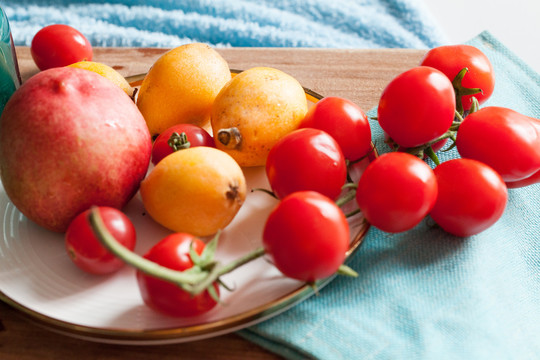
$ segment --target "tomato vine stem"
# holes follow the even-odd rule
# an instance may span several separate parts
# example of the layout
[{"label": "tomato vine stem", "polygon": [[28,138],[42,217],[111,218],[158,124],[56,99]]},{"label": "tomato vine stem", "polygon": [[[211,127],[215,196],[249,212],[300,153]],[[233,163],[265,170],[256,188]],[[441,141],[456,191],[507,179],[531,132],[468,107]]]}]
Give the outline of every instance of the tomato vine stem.
[{"label": "tomato vine stem", "polygon": [[265,193],[276,199],[278,199],[277,195],[272,191],[264,188],[253,188],[251,191],[251,192],[260,191]]},{"label": "tomato vine stem", "polygon": [[[217,299],[218,295],[213,287],[214,282],[222,283],[220,277],[266,254],[264,247],[260,247],[225,265],[216,262],[213,258],[217,245],[219,233],[209,242],[204,252],[200,255],[195,254],[195,250],[189,249],[195,266],[183,271],[173,270],[145,258],[128,249],[118,242],[106,227],[100,214],[97,206],[93,206],[88,216],[88,221],[94,234],[101,244],[110,252],[125,263],[146,274],[177,285],[185,291],[194,296],[206,290],[210,293],[212,297]],[[345,203],[355,198],[355,184],[347,184],[343,188],[353,188],[340,200]],[[338,270],[338,274],[356,277],[357,273],[343,263]]]},{"label": "tomato vine stem", "polygon": [[453,87],[454,87],[456,103],[456,109],[460,114],[464,114],[464,110],[462,102],[462,96],[470,95],[474,95],[480,93],[482,93],[482,89],[478,88],[468,88],[463,86],[462,83],[464,77],[468,71],[468,68],[464,67],[466,68],[461,69],[459,73],[455,77],[452,82]]},{"label": "tomato vine stem", "polygon": [[89,215],[88,220],[94,233],[102,245],[115,256],[119,258],[127,264],[145,273],[177,284],[185,290],[189,292],[193,285],[203,280],[206,275],[202,272],[194,270],[184,272],[174,270],[164,267],[133,252],[121,245],[107,229],[100,215],[97,207],[92,207]]},{"label": "tomato vine stem", "polygon": [[[94,233],[102,245],[114,255],[129,265],[144,273],[157,278],[174,283],[190,294],[196,295],[209,288],[214,281],[218,281],[220,276],[230,272],[247,263],[265,254],[265,249],[261,247],[253,251],[226,265],[222,266],[211,259],[205,259],[204,268],[198,267],[193,267],[184,271],[173,270],[160,265],[141,256],[129,250],[119,243],[106,228],[100,215],[97,207],[93,207],[89,215],[88,220]],[[217,241],[217,236],[213,241]]]},{"label": "tomato vine stem", "polygon": [[352,190],[347,192],[341,197],[337,199],[335,203],[339,207],[340,207],[347,203],[355,198],[356,194],[356,192],[357,184],[353,183],[347,183],[342,187],[343,189],[352,188]]},{"label": "tomato vine stem", "polygon": [[195,285],[192,289],[193,293],[197,294],[201,292],[210,286],[213,282],[218,281],[220,276],[224,275],[266,254],[264,247],[260,247],[226,265],[220,266],[218,262],[211,272],[199,283]]}]

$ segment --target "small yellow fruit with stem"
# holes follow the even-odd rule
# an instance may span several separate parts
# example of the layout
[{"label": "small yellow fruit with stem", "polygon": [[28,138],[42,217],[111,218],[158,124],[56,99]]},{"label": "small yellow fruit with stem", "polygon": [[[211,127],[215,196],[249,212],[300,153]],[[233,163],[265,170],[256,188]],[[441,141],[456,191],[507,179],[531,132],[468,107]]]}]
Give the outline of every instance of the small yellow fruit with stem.
[{"label": "small yellow fruit with stem", "polygon": [[140,188],[141,197],[146,210],[155,221],[174,232],[186,232],[196,236],[209,236],[226,227],[236,215],[246,198],[246,181],[242,170],[232,157],[220,150],[209,147],[193,147],[172,153],[159,162],[142,182]]},{"label": "small yellow fruit with stem", "polygon": [[126,94],[132,98],[134,97],[135,90],[123,76],[117,71],[113,68],[105,64],[97,62],[89,61],[82,61],[67,66],[74,67],[92,71],[108,79],[121,88]]},{"label": "small yellow fruit with stem", "polygon": [[227,63],[217,51],[207,45],[199,43],[192,43],[177,47],[165,53],[155,62],[142,82],[137,99],[137,104],[146,121],[152,135],[158,134],[174,125],[182,123],[189,123],[206,128],[209,124],[211,108],[215,98],[221,89],[232,77]]},{"label": "small yellow fruit with stem", "polygon": [[277,69],[266,67],[255,67],[238,74],[223,88],[216,98],[212,110],[211,121],[216,147],[228,153],[243,167],[264,165],[269,151],[276,142],[285,135],[298,128],[308,109],[306,97],[304,90],[298,81],[291,76]]}]

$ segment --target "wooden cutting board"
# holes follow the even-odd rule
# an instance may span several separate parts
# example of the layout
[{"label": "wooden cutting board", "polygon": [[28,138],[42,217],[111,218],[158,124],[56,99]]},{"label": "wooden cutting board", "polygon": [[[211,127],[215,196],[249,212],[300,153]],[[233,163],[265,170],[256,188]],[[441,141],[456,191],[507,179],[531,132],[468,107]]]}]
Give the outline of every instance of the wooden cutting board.
[{"label": "wooden cutting board", "polygon": [[[424,54],[424,50],[396,49],[366,50],[362,49],[347,50],[333,49],[275,48],[225,48],[218,50],[228,62],[231,69],[246,69],[257,66],[275,67],[297,78],[302,85],[324,96],[340,96],[350,99],[366,111],[377,105],[380,94],[388,82],[398,74],[418,64]],[[4,360],[57,359],[68,359],[76,356],[78,360],[111,359],[208,359],[279,359],[279,357],[234,334],[226,335],[196,342],[157,346],[132,346],[94,343],[58,334],[39,327],[16,310],[0,301],[0,358]],[[116,68],[124,77],[147,72],[153,63],[167,49],[113,48],[94,48],[94,60]],[[18,47],[17,52],[20,70],[23,81],[38,72],[27,47]]]}]

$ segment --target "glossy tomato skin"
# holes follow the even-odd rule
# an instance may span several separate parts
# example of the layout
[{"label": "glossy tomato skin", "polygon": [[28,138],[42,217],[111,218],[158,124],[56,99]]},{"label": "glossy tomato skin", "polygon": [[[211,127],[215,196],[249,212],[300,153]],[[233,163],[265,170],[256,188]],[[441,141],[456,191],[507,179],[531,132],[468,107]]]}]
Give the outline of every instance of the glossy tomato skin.
[{"label": "glossy tomato skin", "polygon": [[314,128],[322,130],[326,132],[334,138],[340,146],[345,158],[351,161],[355,161],[365,156],[372,150],[371,135],[371,130],[367,116],[359,106],[347,99],[339,97],[327,97],[322,99],[309,109],[306,115],[300,125],[301,128]]},{"label": "glossy tomato skin", "polygon": [[195,125],[185,123],[187,124],[179,124],[169,128],[163,132],[155,139],[152,150],[152,163],[155,165],[166,156],[174,152],[173,148],[168,143],[171,136],[175,132],[179,134],[185,133],[190,144],[189,147],[204,146],[215,148],[215,142],[212,136],[204,129]]},{"label": "glossy tomato skin", "polygon": [[[183,317],[196,316],[205,313],[213,308],[217,303],[206,290],[198,295],[193,296],[174,284],[137,271],[137,281],[142,298],[146,305],[164,314],[176,317]],[[190,246],[192,246],[196,253],[200,255],[204,249],[205,245],[201,240],[187,233],[174,233],[164,238],[150,249],[143,257],[167,268],[179,271],[186,270],[194,266],[189,253]],[[217,285],[213,285],[218,293],[219,293]]]},{"label": "glossy tomato skin", "polygon": [[538,183],[540,183],[540,170],[537,171],[537,172],[528,177],[521,180],[516,181],[506,182],[507,188],[511,189],[512,188],[519,188],[531,185]]},{"label": "glossy tomato skin", "polygon": [[379,102],[378,111],[378,121],[383,130],[398,144],[406,148],[420,146],[444,134],[450,127],[454,119],[456,106],[454,89],[449,79],[440,71],[430,67],[420,66],[406,71],[395,78],[384,89]]},{"label": "glossy tomato skin", "polygon": [[37,66],[40,70],[44,70],[55,67],[63,67],[81,61],[91,61],[93,56],[92,46],[86,37],[76,29],[70,26],[62,24],[55,24],[44,27],[35,34],[31,44],[31,54]]},{"label": "glossy tomato skin", "polygon": [[492,64],[484,53],[474,46],[466,45],[447,45],[434,48],[428,51],[422,60],[420,65],[436,68],[442,72],[452,81],[461,70],[466,67],[468,70],[462,81],[462,85],[467,88],[480,88],[483,92],[473,95],[468,95],[462,96],[462,102],[464,110],[469,110],[472,103],[471,99],[474,95],[481,105],[492,95],[495,85],[495,76]]},{"label": "glossy tomato skin", "polygon": [[435,205],[430,214],[433,220],[447,232],[457,236],[464,237],[478,234],[493,225],[503,214],[507,201],[507,189],[500,175],[488,166],[476,160],[460,158],[447,161],[438,166],[434,170],[438,185],[439,193]]},{"label": "glossy tomato skin", "polygon": [[467,116],[460,125],[456,140],[456,146],[461,157],[474,159],[482,162],[490,166],[500,174],[504,181],[509,182],[517,181],[527,178],[540,170],[540,127],[535,123],[536,119],[528,117],[508,108],[491,106],[483,108]]},{"label": "glossy tomato skin", "polygon": [[341,209],[330,199],[319,193],[311,191],[300,191],[289,195],[282,200],[271,213],[268,218],[263,231],[263,246],[275,265],[285,276],[303,281],[310,282],[333,275],[343,263],[350,240],[350,232],[348,223]]},{"label": "glossy tomato skin", "polygon": [[[88,219],[90,210],[87,210],[75,217],[70,224],[65,234],[65,248],[71,259],[79,268],[88,273],[99,275],[103,275],[112,273],[120,269],[124,264],[121,260],[117,258],[101,245],[100,241],[96,238],[90,226]],[[130,219],[122,212],[115,208],[103,206],[99,208],[99,213],[106,227],[116,240],[130,250],[135,249],[136,239],[136,231]]]},{"label": "glossy tomato skin", "polygon": [[319,129],[303,128],[291,132],[278,141],[272,148],[269,153],[266,164],[266,173],[271,187],[276,196],[281,199],[290,194],[297,191],[309,190],[316,191],[332,199],[336,199],[340,194],[346,179],[347,171],[345,158],[337,142],[327,133]]},{"label": "glossy tomato skin", "polygon": [[356,196],[356,201],[366,219],[373,225],[383,231],[393,233],[402,232],[413,228],[427,215],[434,205],[437,197],[437,183],[432,169],[424,162],[411,154],[399,152],[392,152],[381,155],[367,167],[359,181]]}]

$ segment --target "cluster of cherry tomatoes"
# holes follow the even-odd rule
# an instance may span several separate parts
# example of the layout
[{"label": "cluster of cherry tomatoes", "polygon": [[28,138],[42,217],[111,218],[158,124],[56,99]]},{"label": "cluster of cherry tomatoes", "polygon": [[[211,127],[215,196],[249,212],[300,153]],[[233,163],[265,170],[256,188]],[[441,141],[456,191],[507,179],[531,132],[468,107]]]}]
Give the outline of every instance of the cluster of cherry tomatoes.
[{"label": "cluster of cherry tomatoes", "polygon": [[[477,48],[467,45],[440,46],[427,52],[420,65],[397,76],[383,91],[378,108],[378,121],[387,136],[387,141],[396,152],[385,154],[372,163],[360,180],[357,192],[358,203],[369,222],[385,231],[396,232],[411,229],[428,214],[445,231],[458,236],[474,235],[493,225],[502,215],[508,199],[507,189],[529,185],[540,181],[540,121],[507,108],[493,106],[479,107],[492,95],[495,85],[495,74],[489,59]],[[449,138],[461,157],[439,164],[435,153]],[[422,156],[413,158],[400,153],[426,154],[433,158],[437,166],[432,170],[418,161]]]},{"label": "cluster of cherry tomatoes", "polygon": [[[339,206],[343,198],[352,199],[369,223],[385,232],[402,232],[413,228],[428,215],[445,231],[458,236],[472,236],[494,224],[503,213],[508,197],[507,188],[526,186],[540,181],[540,121],[501,107],[480,107],[492,94],[495,84],[493,68],[485,55],[473,46],[460,45],[435,48],[428,52],[419,66],[402,73],[389,83],[380,97],[377,119],[386,136],[386,143],[394,150],[379,156],[372,142],[370,123],[365,113],[351,101],[337,97],[323,98],[309,110],[299,129],[282,138],[270,151],[265,168],[271,192],[280,201],[268,217],[263,233],[263,250],[285,276],[312,283],[335,273],[343,264],[350,239],[347,217]],[[217,305],[219,293],[218,279],[196,296],[177,286],[138,270],[137,279],[144,301],[157,310],[176,316],[198,315]],[[115,271],[122,263],[88,238],[95,237],[86,220],[87,213],[76,219],[66,234],[66,245],[75,262],[86,271],[100,273]],[[144,257],[170,269],[184,271],[200,265],[203,256],[210,265],[204,243],[189,234],[174,234],[162,239]],[[212,138],[204,129],[188,124],[169,129],[155,140],[152,160],[154,165],[171,152],[187,146],[215,146]],[[130,221],[118,211],[100,207],[100,215],[117,241],[133,250],[134,234]],[[437,154],[445,145],[449,148],[456,146],[461,157],[439,164]],[[351,170],[359,163],[367,163],[355,180],[351,175]],[[434,160],[434,169],[425,160],[426,156]]]},{"label": "cluster of cherry tomatoes", "polygon": [[[342,240],[349,235],[334,229],[339,224],[346,228],[345,219],[326,217],[321,209],[316,215],[305,210],[317,197],[339,202],[338,197],[353,188],[357,205],[368,222],[386,232],[403,232],[413,228],[429,215],[445,232],[462,237],[478,234],[493,225],[503,214],[508,198],[508,189],[540,182],[540,121],[507,108],[493,106],[479,108],[492,95],[495,85],[495,74],[489,59],[476,47],[465,45],[436,47],[428,52],[419,65],[397,76],[386,87],[380,97],[377,119],[386,136],[386,141],[393,150],[374,159],[362,172],[357,182],[348,174],[354,164],[372,154],[371,131],[367,117],[356,105],[345,99],[334,97],[324,98],[311,108],[299,129],[282,138],[271,150],[266,165],[266,171],[272,190],[281,203],[270,217],[264,233],[263,243],[279,269],[286,275],[305,280],[313,279],[315,266],[302,258],[316,258],[316,252],[324,253],[316,262],[330,274],[338,268],[325,260],[343,251]],[[448,150],[455,146],[461,157],[440,163],[436,153],[449,143]],[[433,170],[425,160],[429,156],[436,166]],[[292,245],[291,253],[284,254],[283,247]],[[279,227],[273,224],[274,218],[280,218]],[[309,216],[299,217],[304,210]],[[334,241],[325,241],[329,236]]]}]

